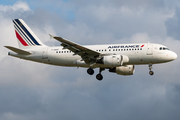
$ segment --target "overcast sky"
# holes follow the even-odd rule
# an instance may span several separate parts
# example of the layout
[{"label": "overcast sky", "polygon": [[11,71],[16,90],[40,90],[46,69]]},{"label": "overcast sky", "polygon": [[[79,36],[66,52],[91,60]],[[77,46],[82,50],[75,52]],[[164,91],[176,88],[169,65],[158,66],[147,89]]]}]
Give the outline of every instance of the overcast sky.
[{"label": "overcast sky", "polygon": [[[180,56],[180,0],[99,0],[48,0],[24,0],[20,1],[12,0],[1,0],[0,5],[0,96],[0,120],[91,120],[144,120],[180,120],[180,113],[180,61],[179,57],[173,62],[156,65],[153,66],[154,76],[149,75],[148,65],[135,66],[135,74],[132,76],[122,76],[108,72],[107,70],[102,72],[104,78],[101,82],[96,80],[95,75],[91,76],[88,75],[85,68],[71,68],[52,66],[14,58],[7,55],[9,50],[3,47],[6,45],[17,46],[17,41],[15,35],[12,19],[19,18],[23,19],[40,39],[45,44],[51,46],[57,46],[61,44],[55,40],[49,38],[49,34],[57,35],[83,45],[92,44],[104,44],[139,43],[146,42],[157,43],[165,45]],[[98,69],[94,70],[97,74]]]}]

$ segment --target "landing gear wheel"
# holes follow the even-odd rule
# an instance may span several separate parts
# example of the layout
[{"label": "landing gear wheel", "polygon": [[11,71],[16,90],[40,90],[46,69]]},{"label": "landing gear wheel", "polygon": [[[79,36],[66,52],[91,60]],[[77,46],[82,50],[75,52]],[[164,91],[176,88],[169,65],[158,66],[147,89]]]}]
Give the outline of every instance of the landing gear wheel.
[{"label": "landing gear wheel", "polygon": [[149,71],[150,69],[149,73],[151,76],[155,74],[154,73],[152,70],[152,65],[153,64],[149,63]]},{"label": "landing gear wheel", "polygon": [[94,74],[94,70],[92,68],[88,68],[90,69],[87,69],[87,73],[90,75],[93,75]]},{"label": "landing gear wheel", "polygon": [[154,72],[153,71],[149,71],[150,76],[151,75],[154,75]]},{"label": "landing gear wheel", "polygon": [[100,74],[97,74],[96,77],[100,82],[103,78],[104,77]]}]

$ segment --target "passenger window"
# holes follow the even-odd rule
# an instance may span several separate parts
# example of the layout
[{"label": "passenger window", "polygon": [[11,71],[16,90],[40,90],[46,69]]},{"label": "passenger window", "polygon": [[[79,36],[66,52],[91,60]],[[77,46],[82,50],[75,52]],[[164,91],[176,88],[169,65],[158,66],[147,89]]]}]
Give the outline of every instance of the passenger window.
[{"label": "passenger window", "polygon": [[63,51],[62,52],[63,54]]}]

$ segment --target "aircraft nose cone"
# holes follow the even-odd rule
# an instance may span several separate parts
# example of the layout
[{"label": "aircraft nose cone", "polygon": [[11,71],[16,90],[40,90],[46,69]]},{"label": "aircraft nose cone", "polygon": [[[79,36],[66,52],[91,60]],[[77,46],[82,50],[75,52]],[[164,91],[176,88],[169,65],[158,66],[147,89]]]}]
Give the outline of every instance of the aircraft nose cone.
[{"label": "aircraft nose cone", "polygon": [[177,57],[177,55],[174,51],[172,54],[172,58],[174,61]]}]

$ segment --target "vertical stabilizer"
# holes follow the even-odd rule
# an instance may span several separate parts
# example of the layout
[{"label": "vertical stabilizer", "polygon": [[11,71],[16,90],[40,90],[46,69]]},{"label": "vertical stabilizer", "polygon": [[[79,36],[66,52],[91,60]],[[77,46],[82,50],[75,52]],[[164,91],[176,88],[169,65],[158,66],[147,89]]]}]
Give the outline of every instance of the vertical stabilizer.
[{"label": "vertical stabilizer", "polygon": [[15,32],[18,42],[19,47],[22,48],[27,48],[37,46],[45,46],[38,38],[33,32],[22,19],[13,19],[14,26],[15,28]]}]

